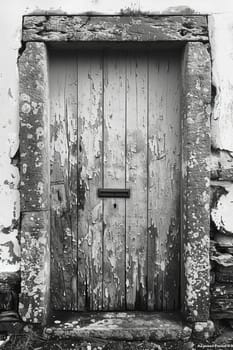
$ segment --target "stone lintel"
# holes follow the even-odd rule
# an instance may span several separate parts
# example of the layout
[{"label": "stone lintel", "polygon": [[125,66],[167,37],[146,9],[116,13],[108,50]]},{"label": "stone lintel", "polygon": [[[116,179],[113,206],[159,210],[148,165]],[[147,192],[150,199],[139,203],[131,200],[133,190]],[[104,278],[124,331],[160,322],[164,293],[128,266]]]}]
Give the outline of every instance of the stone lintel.
[{"label": "stone lintel", "polygon": [[25,16],[23,23],[23,42],[32,41],[57,42],[78,41],[136,41],[178,41],[182,42],[193,41],[201,41],[208,42],[207,20],[205,16]]}]

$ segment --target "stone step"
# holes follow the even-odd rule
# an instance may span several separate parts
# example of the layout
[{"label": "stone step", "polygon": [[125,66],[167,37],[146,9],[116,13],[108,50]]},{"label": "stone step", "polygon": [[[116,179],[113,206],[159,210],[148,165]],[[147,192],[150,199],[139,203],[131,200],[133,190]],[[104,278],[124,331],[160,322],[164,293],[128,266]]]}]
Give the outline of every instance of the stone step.
[{"label": "stone step", "polygon": [[57,312],[52,318],[48,326],[44,330],[44,336],[49,339],[55,338],[64,339],[89,339],[94,338],[123,341],[147,341],[158,342],[183,340],[188,341],[191,335],[191,329],[183,323],[179,314],[169,313],[147,312],[98,312],[94,313],[68,312]]}]

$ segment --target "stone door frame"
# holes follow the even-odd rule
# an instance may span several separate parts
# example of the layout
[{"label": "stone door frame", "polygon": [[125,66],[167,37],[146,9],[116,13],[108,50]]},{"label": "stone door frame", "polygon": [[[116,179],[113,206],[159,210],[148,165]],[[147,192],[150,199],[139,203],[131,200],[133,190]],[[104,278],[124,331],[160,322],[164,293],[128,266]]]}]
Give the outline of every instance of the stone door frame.
[{"label": "stone door frame", "polygon": [[182,147],[181,242],[181,299],[182,313],[186,321],[195,322],[209,320],[209,288],[210,284],[209,259],[209,199],[210,177],[209,171],[210,141],[211,66],[209,53],[207,21],[206,16],[104,16],[88,16],[84,15],[66,16],[31,16],[23,17],[23,32],[22,39],[24,50],[19,59],[19,106],[20,122],[21,222],[21,293],[19,299],[19,311],[23,321],[28,322],[45,324],[49,314],[50,262],[50,200],[49,127],[50,122],[49,109],[48,47],[58,44],[69,45],[89,43],[120,43],[128,42],[141,43],[145,46],[153,44],[182,48],[182,97],[181,101]]}]

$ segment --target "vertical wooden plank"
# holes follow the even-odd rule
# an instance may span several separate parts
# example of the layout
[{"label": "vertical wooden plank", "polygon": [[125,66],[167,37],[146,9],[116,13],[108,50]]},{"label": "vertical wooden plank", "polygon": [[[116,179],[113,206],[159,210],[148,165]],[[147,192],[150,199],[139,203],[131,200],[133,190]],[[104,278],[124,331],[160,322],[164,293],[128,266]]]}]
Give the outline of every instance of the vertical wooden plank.
[{"label": "vertical wooden plank", "polygon": [[151,310],[155,309],[164,311],[177,309],[179,296],[178,297],[179,285],[179,273],[180,265],[179,261],[180,213],[180,87],[180,79],[179,58],[174,52],[154,53],[150,56],[148,69],[149,74],[148,139],[148,182],[149,186],[148,191],[148,309]]},{"label": "vertical wooden plank", "polygon": [[[123,56],[118,52],[105,54],[104,71],[104,167],[104,180],[103,184],[105,188],[125,188],[125,61]],[[103,288],[103,306],[105,310],[119,310],[124,309],[125,305],[125,199],[110,199],[104,199],[104,249],[103,253],[104,265]]]},{"label": "vertical wooden plank", "polygon": [[167,164],[171,178],[170,179],[170,193],[169,197],[170,205],[168,208],[168,216],[170,223],[167,233],[165,253],[165,276],[164,281],[165,285],[164,292],[164,305],[165,311],[180,310],[180,277],[181,227],[181,54],[174,52],[174,54],[170,53],[168,61],[169,70],[167,80],[167,115],[169,119],[168,141],[169,141]]},{"label": "vertical wooden plank", "polygon": [[103,227],[102,200],[97,197],[97,189],[102,186],[102,109],[103,95],[102,56],[101,52],[87,52],[82,54],[78,52],[78,306],[79,310],[102,310],[102,251]]},{"label": "vertical wooden plank", "polygon": [[127,144],[126,161],[126,185],[131,191],[131,196],[126,202],[126,304],[128,310],[145,310],[147,303],[146,297],[147,293],[147,288],[146,284],[147,280],[147,58],[146,54],[135,52],[134,54],[130,52],[127,59],[127,102],[126,104],[127,108],[126,112],[127,116],[127,136],[126,140]]},{"label": "vertical wooden plank", "polygon": [[55,54],[51,57],[50,72],[51,114],[51,156],[50,160],[51,164],[51,260],[52,264],[51,271],[51,296],[52,304],[54,309],[77,310],[77,277],[76,273],[77,259],[77,71],[76,60],[73,55],[65,55],[60,52]]}]

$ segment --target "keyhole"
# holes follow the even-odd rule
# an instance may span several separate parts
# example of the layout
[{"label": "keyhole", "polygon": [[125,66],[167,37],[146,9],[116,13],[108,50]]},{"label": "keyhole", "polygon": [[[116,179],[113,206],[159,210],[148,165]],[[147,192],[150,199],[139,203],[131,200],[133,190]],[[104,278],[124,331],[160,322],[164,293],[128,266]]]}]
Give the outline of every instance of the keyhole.
[{"label": "keyhole", "polygon": [[115,209],[117,206],[117,204],[115,202],[113,206],[114,206]]}]

